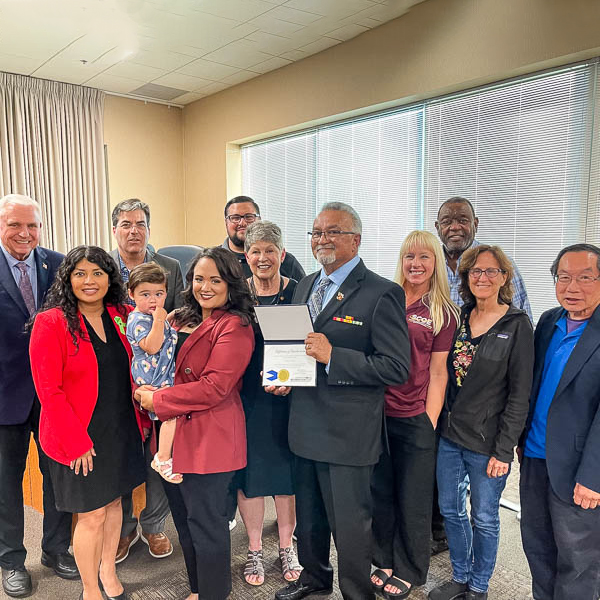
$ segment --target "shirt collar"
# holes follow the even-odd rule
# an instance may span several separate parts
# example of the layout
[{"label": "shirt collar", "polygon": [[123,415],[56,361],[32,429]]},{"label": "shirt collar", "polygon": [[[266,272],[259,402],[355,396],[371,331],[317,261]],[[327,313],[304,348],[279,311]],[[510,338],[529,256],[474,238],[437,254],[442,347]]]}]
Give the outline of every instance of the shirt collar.
[{"label": "shirt collar", "polygon": [[7,249],[0,242],[0,247],[5,256],[9,266],[12,270],[18,263],[23,262],[31,269],[35,268],[35,259],[34,250],[31,251],[27,258],[22,261],[17,259],[9,253]]},{"label": "shirt collar", "polygon": [[[457,260],[457,274],[458,272],[458,265],[459,265],[463,255],[468,249],[476,247],[480,245],[478,241],[474,239],[471,245],[460,254]],[[443,247],[445,260],[446,260],[446,265],[448,262],[448,258],[447,256],[445,247]]]},{"label": "shirt collar", "polygon": [[360,261],[360,257],[357,255],[349,261],[345,263],[329,275],[326,274],[323,267],[322,267],[320,276],[319,280],[323,279],[324,277],[328,277],[333,283],[339,287],[345,280],[354,268],[358,265]]}]

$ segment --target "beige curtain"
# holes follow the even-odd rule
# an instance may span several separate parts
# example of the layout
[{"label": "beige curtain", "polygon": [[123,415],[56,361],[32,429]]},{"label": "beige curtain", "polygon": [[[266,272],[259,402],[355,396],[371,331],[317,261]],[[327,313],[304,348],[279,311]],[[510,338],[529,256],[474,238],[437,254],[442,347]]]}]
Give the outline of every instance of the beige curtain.
[{"label": "beige curtain", "polygon": [[39,201],[43,211],[42,244],[58,251],[65,252],[80,244],[93,244],[106,248],[110,247],[110,229],[103,141],[103,119],[104,93],[95,89],[0,72],[0,196],[11,193],[25,194]]}]

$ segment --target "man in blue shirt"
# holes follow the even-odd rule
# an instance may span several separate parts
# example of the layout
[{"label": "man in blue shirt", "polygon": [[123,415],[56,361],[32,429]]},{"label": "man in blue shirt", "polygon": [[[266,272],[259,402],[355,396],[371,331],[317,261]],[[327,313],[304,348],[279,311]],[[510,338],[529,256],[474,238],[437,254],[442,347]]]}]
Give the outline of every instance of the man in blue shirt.
[{"label": "man in blue shirt", "polygon": [[[463,253],[470,248],[480,244],[475,238],[477,231],[479,220],[475,215],[473,206],[468,199],[457,196],[447,200],[440,206],[435,226],[442,244],[446,261],[446,267],[452,301],[460,307],[463,303],[459,293],[460,277],[458,270]],[[514,271],[512,282],[513,290],[513,305],[527,312],[529,318],[533,321],[532,314],[524,282],[516,264],[512,260]]]},{"label": "man in blue shirt", "polygon": [[597,507],[600,500],[600,308],[600,248],[589,244],[577,244],[562,249],[551,268],[555,281],[556,296],[561,306],[544,312],[535,331],[535,365],[529,416],[519,449],[521,464],[520,492],[522,513],[521,524],[522,541],[532,575],[534,600],[597,600],[600,596],[600,511]]}]

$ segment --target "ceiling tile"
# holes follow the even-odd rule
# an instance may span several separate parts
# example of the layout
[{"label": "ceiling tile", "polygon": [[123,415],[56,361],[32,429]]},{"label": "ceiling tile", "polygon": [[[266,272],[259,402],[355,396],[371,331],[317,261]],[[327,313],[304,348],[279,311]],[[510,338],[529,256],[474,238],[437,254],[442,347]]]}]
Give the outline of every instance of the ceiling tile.
[{"label": "ceiling tile", "polygon": [[128,93],[146,83],[143,81],[115,76],[107,73],[102,73],[85,82],[85,85],[109,91],[120,93]]},{"label": "ceiling tile", "polygon": [[197,11],[219,16],[239,21],[246,21],[258,16],[272,9],[272,5],[260,0],[196,0],[194,6]]},{"label": "ceiling tile", "polygon": [[261,51],[271,54],[280,54],[297,48],[297,43],[293,40],[289,38],[275,35],[261,31],[248,35],[246,39],[256,43],[256,48]]},{"label": "ceiling tile", "polygon": [[47,62],[31,73],[36,77],[76,84],[81,84],[102,72],[105,68],[104,66],[91,63],[84,64],[80,61],[76,60],[64,60],[58,57]]},{"label": "ceiling tile", "polygon": [[350,24],[343,27],[336,29],[327,33],[328,36],[341,41],[345,41],[357,36],[364,32],[369,30],[368,28],[358,25],[354,24]]},{"label": "ceiling tile", "polygon": [[156,68],[167,71],[175,70],[193,61],[195,59],[189,55],[166,51],[149,51],[140,49],[131,56],[130,62]]},{"label": "ceiling tile", "polygon": [[134,63],[130,61],[123,61],[109,68],[107,72],[112,75],[145,81],[150,81],[155,79],[166,73],[166,70],[156,68]]},{"label": "ceiling tile", "polygon": [[370,29],[374,28],[382,24],[381,22],[371,18],[367,17],[352,17],[351,22],[356,24],[361,25]]},{"label": "ceiling tile", "polygon": [[335,45],[340,43],[340,41],[335,39],[326,37],[322,37],[322,38],[316,41],[301,47],[300,50],[301,50],[309,54],[317,53]]},{"label": "ceiling tile", "polygon": [[239,71],[238,68],[203,59],[197,59],[178,70],[178,72],[210,80],[220,80],[232,75]]},{"label": "ceiling tile", "polygon": [[205,95],[216,93],[230,87],[230,86],[224,83],[220,82],[213,82],[208,85],[203,87],[196,90],[195,91],[199,92]]},{"label": "ceiling tile", "polygon": [[286,66],[293,62],[279,57],[274,57],[253,67],[251,69],[260,73],[265,73],[277,69],[281,67]]},{"label": "ceiling tile", "polygon": [[372,6],[377,5],[377,3],[370,0],[289,0],[285,6],[288,7],[324,15],[343,15],[345,16]]},{"label": "ceiling tile", "polygon": [[239,40],[205,56],[205,59],[241,68],[247,68],[271,58],[271,55],[262,52],[258,50],[253,42],[246,40]]},{"label": "ceiling tile", "polygon": [[293,33],[303,29],[303,25],[281,20],[274,18],[267,14],[248,21],[247,25],[252,25],[264,31],[275,35],[288,36]]},{"label": "ceiling tile", "polygon": [[172,87],[188,91],[193,91],[201,88],[211,83],[211,81],[177,72],[172,72],[157,79],[151,82],[165,86]]},{"label": "ceiling tile", "polygon": [[37,68],[43,64],[43,59],[36,59],[22,56],[0,53],[0,71],[25,75],[29,75]]},{"label": "ceiling tile", "polygon": [[66,61],[73,60],[84,60],[92,62],[102,55],[120,45],[112,39],[109,39],[105,36],[97,34],[88,34],[81,37],[60,51],[58,55],[61,59]]},{"label": "ceiling tile", "polygon": [[292,51],[284,53],[280,55],[281,58],[285,58],[289,60],[296,61],[301,60],[309,56],[309,54],[300,50],[292,50]]},{"label": "ceiling tile", "polygon": [[236,85],[243,82],[248,80],[257,76],[256,72],[242,70],[221,79],[222,82],[229,85]]},{"label": "ceiling tile", "polygon": [[297,24],[307,25],[322,18],[323,15],[296,9],[290,8],[286,6],[280,6],[273,9],[269,14],[270,17]]},{"label": "ceiling tile", "polygon": [[206,95],[196,92],[188,92],[178,97],[173,100],[174,103],[181,104],[185,105],[198,100],[204,97]]}]

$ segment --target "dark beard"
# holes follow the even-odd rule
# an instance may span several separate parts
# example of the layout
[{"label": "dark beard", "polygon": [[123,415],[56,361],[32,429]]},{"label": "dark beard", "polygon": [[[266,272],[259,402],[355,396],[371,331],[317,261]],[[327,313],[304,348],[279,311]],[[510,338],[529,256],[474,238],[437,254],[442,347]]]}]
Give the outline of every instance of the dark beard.
[{"label": "dark beard", "polygon": [[228,237],[232,245],[239,249],[243,252],[244,244],[244,240],[240,239],[237,234],[238,233],[234,233],[236,234],[230,235]]}]

